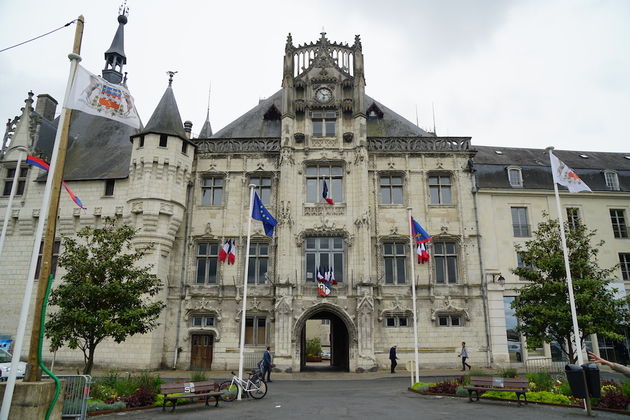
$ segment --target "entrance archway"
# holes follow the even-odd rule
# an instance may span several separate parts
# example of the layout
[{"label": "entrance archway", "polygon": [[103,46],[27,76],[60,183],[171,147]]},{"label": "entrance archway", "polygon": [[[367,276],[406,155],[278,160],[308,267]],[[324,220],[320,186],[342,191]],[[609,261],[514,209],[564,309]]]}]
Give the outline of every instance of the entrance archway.
[{"label": "entrance archway", "polygon": [[[323,304],[306,312],[298,322],[296,326],[297,343],[299,343],[300,371],[309,370],[333,370],[346,372],[350,370],[350,356],[352,339],[354,332],[350,319],[338,308],[333,305]],[[319,324],[326,330],[329,330],[329,355],[330,359],[329,363],[324,363],[317,367],[313,365],[307,365],[307,356],[306,351],[307,343],[307,320],[328,320],[329,322]]]}]

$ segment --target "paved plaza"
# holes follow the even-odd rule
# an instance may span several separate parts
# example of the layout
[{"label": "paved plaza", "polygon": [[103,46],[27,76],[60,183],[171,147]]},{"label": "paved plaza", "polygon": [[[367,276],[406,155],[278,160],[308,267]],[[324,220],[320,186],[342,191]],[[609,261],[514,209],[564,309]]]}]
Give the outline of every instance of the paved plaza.
[{"label": "paved plaza", "polygon": [[[138,420],[179,419],[193,420],[202,419],[233,419],[240,418],[284,420],[295,419],[397,419],[476,419],[542,419],[546,420],[588,418],[583,410],[578,409],[534,404],[518,407],[516,403],[484,400],[477,403],[469,403],[467,398],[428,396],[408,392],[409,378],[401,376],[383,377],[377,378],[366,376],[365,379],[277,379],[269,384],[269,393],[261,400],[246,399],[232,402],[220,402],[218,407],[205,407],[201,404],[192,404],[178,407],[173,413],[168,409],[164,413],[160,408],[112,414],[96,417],[100,420],[129,419]],[[595,419],[628,419],[626,415],[597,411]]]}]

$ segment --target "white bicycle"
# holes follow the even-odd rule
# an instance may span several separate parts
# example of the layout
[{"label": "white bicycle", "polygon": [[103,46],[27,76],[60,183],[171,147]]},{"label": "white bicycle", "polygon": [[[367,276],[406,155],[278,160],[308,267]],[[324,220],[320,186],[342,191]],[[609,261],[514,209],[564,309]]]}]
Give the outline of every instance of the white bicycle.
[{"label": "white bicycle", "polygon": [[220,384],[219,390],[222,392],[221,400],[229,402],[234,401],[237,397],[239,393],[239,388],[241,391],[241,395],[246,392],[254,399],[261,399],[267,394],[267,384],[262,378],[261,372],[258,370],[254,370],[249,373],[249,378],[245,380],[239,377],[233,372],[231,372],[233,376],[231,381],[226,381]]}]

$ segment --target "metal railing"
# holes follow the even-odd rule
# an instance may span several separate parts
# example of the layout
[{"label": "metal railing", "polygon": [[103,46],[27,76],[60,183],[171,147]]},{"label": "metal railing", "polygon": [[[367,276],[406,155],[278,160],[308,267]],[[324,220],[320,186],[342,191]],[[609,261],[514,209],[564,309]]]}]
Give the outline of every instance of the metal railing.
[{"label": "metal railing", "polygon": [[253,352],[249,353],[248,352],[244,353],[244,368],[247,369],[251,369],[258,368],[258,364],[262,359],[263,354],[258,352]]},{"label": "metal railing", "polygon": [[560,373],[564,372],[564,368],[567,363],[566,361],[553,361],[552,358],[533,358],[531,359],[527,359],[525,363],[525,368],[527,373],[536,373],[540,372],[553,373]]},{"label": "metal railing", "polygon": [[[90,389],[92,382],[91,375],[56,375],[63,382],[63,401],[62,418],[73,418],[83,420],[87,418],[87,404],[90,397]],[[45,374],[44,378],[49,378]]]}]

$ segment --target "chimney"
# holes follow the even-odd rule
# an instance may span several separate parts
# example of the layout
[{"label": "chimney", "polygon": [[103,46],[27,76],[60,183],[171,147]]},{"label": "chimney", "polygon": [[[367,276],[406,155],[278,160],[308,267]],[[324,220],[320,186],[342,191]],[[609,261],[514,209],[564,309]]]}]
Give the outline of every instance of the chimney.
[{"label": "chimney", "polygon": [[192,135],[192,133],[191,135],[193,123],[190,121],[188,120],[184,122],[184,130],[186,133],[187,138],[190,139]]},{"label": "chimney", "polygon": [[36,108],[36,112],[40,114],[44,118],[50,121],[54,120],[56,109],[58,102],[51,96],[47,94],[41,94],[37,96]]}]

